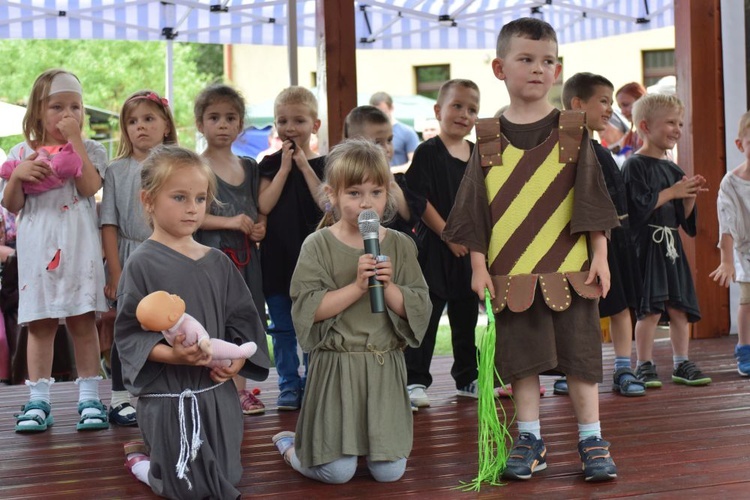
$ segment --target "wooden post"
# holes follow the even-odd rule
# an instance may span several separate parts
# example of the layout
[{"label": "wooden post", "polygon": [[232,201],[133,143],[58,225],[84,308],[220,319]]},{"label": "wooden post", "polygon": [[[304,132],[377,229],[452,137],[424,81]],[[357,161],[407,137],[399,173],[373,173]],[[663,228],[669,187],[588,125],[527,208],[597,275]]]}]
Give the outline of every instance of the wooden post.
[{"label": "wooden post", "polygon": [[354,3],[350,0],[316,0],[316,27],[318,43],[318,70],[317,77],[323,126],[327,128],[327,133],[319,134],[322,140],[321,153],[327,152],[329,148],[341,141],[345,116],[357,105],[356,52]]},{"label": "wooden post", "polygon": [[684,129],[678,145],[678,163],[687,175],[701,174],[707,179],[709,192],[699,194],[696,205],[698,212],[698,233],[695,239],[683,237],[699,300],[702,317],[701,321],[693,325],[692,334],[694,338],[715,337],[728,334],[730,326],[729,295],[726,289],[713,282],[708,275],[720,262],[719,251],[716,246],[719,239],[716,202],[719,185],[726,171],[724,148],[724,128],[720,0],[675,0],[675,56],[677,72],[677,93],[685,106]]}]

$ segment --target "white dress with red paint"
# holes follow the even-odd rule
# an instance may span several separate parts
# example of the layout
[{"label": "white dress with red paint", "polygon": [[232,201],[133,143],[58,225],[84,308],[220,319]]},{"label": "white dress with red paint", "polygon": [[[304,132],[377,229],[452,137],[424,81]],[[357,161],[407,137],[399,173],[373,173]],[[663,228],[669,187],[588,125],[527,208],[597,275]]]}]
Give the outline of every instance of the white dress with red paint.
[{"label": "white dress with red paint", "polygon": [[[69,179],[62,187],[38,194],[27,195],[24,206],[18,216],[17,253],[19,272],[19,303],[18,320],[19,324],[46,318],[64,318],[94,311],[105,312],[107,307],[103,289],[105,284],[101,242],[97,223],[96,202],[94,197],[82,198],[75,187],[75,179]],[[102,145],[92,140],[84,140],[88,156],[103,178],[108,161],[106,152]],[[9,155],[9,159],[22,159],[34,152],[25,142],[13,147]]]}]

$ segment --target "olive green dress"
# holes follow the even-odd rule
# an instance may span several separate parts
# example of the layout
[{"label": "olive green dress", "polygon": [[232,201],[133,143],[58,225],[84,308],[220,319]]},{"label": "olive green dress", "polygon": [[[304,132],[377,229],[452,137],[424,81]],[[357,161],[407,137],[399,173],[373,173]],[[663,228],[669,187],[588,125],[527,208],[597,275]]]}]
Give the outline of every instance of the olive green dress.
[{"label": "olive green dress", "polygon": [[428,289],[418,264],[416,246],[408,236],[389,229],[381,242],[381,254],[389,256],[393,266],[392,282],[403,292],[407,320],[389,310],[379,314],[371,313],[367,294],[340,314],[324,321],[314,322],[314,314],[326,293],[343,287],[355,281],[359,256],[363,255],[363,249],[352,248],[338,240],[327,228],[311,234],[305,241],[291,282],[292,315],[299,342],[303,350],[309,353],[309,370],[304,397],[296,429],[295,450],[303,468],[325,464],[347,455],[368,456],[374,461],[391,461],[408,457],[412,447],[412,414],[406,386],[406,370],[403,352],[405,346],[417,347],[424,335],[431,311]]}]

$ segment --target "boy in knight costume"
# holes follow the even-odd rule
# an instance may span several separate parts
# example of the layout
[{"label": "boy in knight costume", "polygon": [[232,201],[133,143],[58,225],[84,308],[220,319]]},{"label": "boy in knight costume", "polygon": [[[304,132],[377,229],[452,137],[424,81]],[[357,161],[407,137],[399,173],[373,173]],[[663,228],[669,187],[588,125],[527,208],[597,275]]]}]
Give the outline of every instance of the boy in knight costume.
[{"label": "boy in knight costume", "polygon": [[588,137],[584,112],[558,111],[548,101],[546,96],[562,69],[557,57],[556,31],[545,21],[525,17],[505,25],[498,36],[497,57],[491,62],[495,76],[505,82],[512,103],[501,117],[477,121],[477,147],[474,151],[443,234],[444,240],[465,245],[470,249],[472,266],[472,289],[482,298],[488,288],[496,320],[497,334],[495,364],[502,381],[513,384],[519,431],[502,476],[507,479],[529,479],[535,471],[546,469],[546,448],[540,434],[539,373],[565,373],[579,430],[578,448],[586,481],[605,481],[616,477],[616,467],[609,453],[609,443],[601,438],[598,403],[598,383],[602,381],[601,341],[597,302],[610,289],[606,245],[607,232],[620,224]]}]

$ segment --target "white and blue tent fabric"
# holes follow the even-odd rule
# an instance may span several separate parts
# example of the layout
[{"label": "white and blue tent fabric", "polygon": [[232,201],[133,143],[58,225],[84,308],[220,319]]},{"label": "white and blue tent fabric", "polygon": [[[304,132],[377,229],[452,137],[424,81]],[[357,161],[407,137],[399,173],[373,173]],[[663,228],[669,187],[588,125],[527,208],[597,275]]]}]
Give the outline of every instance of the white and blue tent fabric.
[{"label": "white and blue tent fabric", "polygon": [[[0,39],[17,38],[148,40],[169,40],[199,43],[288,45],[289,17],[297,21],[297,45],[315,46],[315,0],[0,0]],[[556,29],[561,44],[668,26],[674,23],[674,2],[669,0],[354,0],[355,8],[357,48],[416,49],[493,48],[500,26],[513,19],[526,16],[535,16],[546,20]],[[290,6],[295,12],[290,16]]]}]

